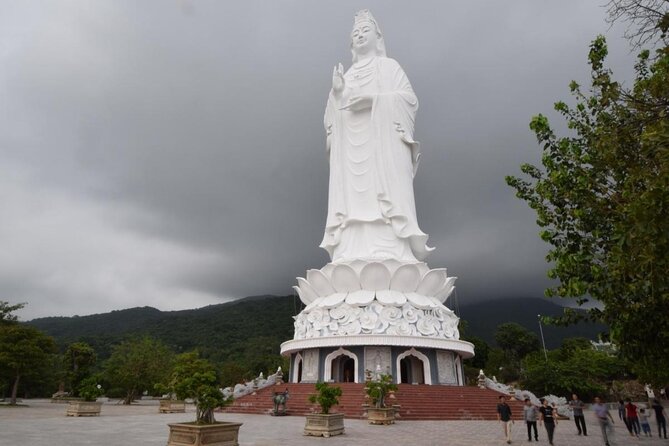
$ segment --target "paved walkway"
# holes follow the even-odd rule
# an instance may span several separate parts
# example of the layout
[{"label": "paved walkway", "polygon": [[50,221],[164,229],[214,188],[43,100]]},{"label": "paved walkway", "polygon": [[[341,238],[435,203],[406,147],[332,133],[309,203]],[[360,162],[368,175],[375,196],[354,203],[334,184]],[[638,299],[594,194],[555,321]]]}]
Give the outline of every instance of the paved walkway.
[{"label": "paved walkway", "polygon": [[[27,402],[28,407],[11,407],[0,406],[0,446],[70,446],[91,445],[112,446],[143,445],[165,445],[168,437],[167,423],[194,420],[194,408],[190,406],[187,414],[159,414],[156,400],[129,406],[107,403],[102,406],[102,416],[90,418],[74,418],[65,416],[66,404],[53,404],[46,400],[32,400]],[[451,445],[455,446],[504,445],[501,426],[497,422],[485,421],[402,421],[390,426],[372,426],[361,420],[345,420],[345,435],[327,439],[303,436],[304,417],[273,417],[262,415],[218,414],[219,420],[244,422],[240,432],[240,445],[247,446],[292,445],[328,446],[349,445],[378,445],[389,446],[412,445]],[[603,444],[600,432],[594,422],[588,421],[589,435],[585,437],[576,436],[575,427],[571,421],[563,421],[558,425],[554,442],[555,446],[599,446]],[[612,445],[669,446],[669,440],[661,440],[656,437],[639,439],[631,438],[621,423],[616,423]],[[513,432],[514,445],[528,444],[524,424],[516,423]],[[539,444],[548,445],[544,430],[540,430]]]}]

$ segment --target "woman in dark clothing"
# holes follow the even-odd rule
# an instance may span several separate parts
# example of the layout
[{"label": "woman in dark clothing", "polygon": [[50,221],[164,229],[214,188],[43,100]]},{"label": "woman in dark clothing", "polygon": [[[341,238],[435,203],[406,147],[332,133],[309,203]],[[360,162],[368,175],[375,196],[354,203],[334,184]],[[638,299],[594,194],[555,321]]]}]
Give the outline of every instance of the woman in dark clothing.
[{"label": "woman in dark clothing", "polygon": [[550,445],[553,445],[553,439],[555,427],[557,424],[557,415],[552,407],[548,403],[547,399],[542,399],[542,407],[538,408],[541,415],[540,423],[542,423],[546,429]]},{"label": "woman in dark clothing", "polygon": [[658,399],[654,399],[654,401],[651,407],[655,412],[656,419],[658,428],[658,435],[661,439],[663,433],[664,435],[664,439],[667,439],[666,426],[666,412],[664,408],[660,403]]}]

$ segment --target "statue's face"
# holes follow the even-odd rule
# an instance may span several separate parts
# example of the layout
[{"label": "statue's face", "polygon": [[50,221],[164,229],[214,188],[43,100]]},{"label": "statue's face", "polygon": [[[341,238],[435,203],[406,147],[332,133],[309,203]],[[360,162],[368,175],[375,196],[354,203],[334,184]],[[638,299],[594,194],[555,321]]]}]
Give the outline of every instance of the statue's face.
[{"label": "statue's face", "polygon": [[355,26],[351,34],[351,44],[354,51],[362,53],[365,53],[372,49],[376,49],[378,41],[378,36],[374,25],[368,22],[364,22]]}]

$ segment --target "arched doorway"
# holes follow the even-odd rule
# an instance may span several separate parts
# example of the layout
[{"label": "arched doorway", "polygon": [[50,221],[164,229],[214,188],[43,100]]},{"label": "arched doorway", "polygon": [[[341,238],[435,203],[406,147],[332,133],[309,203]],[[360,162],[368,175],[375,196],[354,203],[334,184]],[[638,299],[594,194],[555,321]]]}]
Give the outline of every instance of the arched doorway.
[{"label": "arched doorway", "polygon": [[293,371],[294,370],[292,382],[297,383],[301,383],[302,379],[303,359],[301,355],[301,354],[298,353],[295,358]]},{"label": "arched doorway", "polygon": [[331,371],[331,379],[335,382],[354,382],[355,362],[353,358],[343,355],[342,355],[332,360]]},{"label": "arched doorway", "polygon": [[398,355],[396,365],[398,373],[396,379],[396,383],[421,384],[432,384],[431,380],[430,363],[428,357],[414,348],[412,348]]},{"label": "arched doorway", "polygon": [[425,384],[423,364],[418,358],[412,355],[410,355],[400,360],[401,383],[416,384]]},{"label": "arched doorway", "polygon": [[340,348],[325,357],[324,381],[343,382],[358,382],[358,357],[350,351]]}]

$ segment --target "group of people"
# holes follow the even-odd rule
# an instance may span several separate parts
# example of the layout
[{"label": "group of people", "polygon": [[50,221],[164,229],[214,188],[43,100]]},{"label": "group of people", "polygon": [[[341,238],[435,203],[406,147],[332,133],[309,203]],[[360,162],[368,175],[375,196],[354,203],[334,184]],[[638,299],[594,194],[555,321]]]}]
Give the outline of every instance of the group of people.
[{"label": "group of people", "polygon": [[631,436],[640,437],[641,431],[646,436],[650,437],[652,434],[649,419],[653,417],[653,412],[657,423],[659,437],[667,439],[666,426],[666,412],[658,400],[654,399],[649,410],[644,407],[640,408],[636,405],[632,403],[631,398],[624,400],[620,400],[618,404],[618,411],[619,417],[623,422],[627,428]]},{"label": "group of people", "polygon": [[[639,437],[641,430],[647,436],[652,436],[649,419],[654,414],[658,429],[658,437],[667,439],[666,428],[667,415],[664,408],[657,399],[653,400],[650,410],[637,407],[629,398],[625,401],[619,401],[619,416],[632,436]],[[545,428],[549,443],[553,445],[555,428],[558,423],[558,417],[557,408],[545,399],[541,399],[541,406],[537,408],[527,397],[524,402],[523,416],[527,429],[528,441],[539,441],[537,423]],[[597,396],[591,407],[601,430],[605,446],[609,446],[609,437],[614,420],[609,411],[607,405]],[[502,423],[507,444],[512,444],[511,430],[513,423],[511,408],[506,401],[506,396],[500,396],[497,411],[498,421]],[[574,393],[569,404],[577,430],[578,435],[588,436],[584,413],[585,403]]]}]

